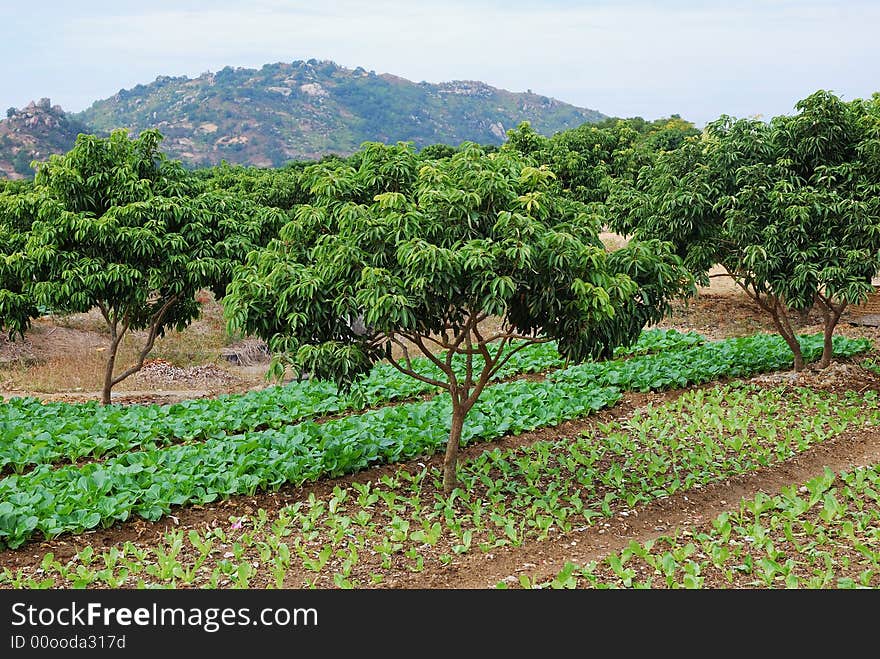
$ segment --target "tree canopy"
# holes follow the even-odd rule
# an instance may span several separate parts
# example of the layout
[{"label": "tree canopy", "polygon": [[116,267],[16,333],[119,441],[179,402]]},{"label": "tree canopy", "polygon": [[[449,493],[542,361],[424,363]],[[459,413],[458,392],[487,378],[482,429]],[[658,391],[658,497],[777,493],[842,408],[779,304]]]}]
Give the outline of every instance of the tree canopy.
[{"label": "tree canopy", "polygon": [[[146,131],[133,140],[121,129],[104,138],[82,134],[70,152],[52,157],[39,167],[31,190],[0,195],[0,231],[5,237],[0,265],[0,324],[12,332],[23,332],[38,309],[64,313],[87,312],[96,307],[107,325],[110,343],[102,399],[108,404],[112,387],[141,368],[157,337],[170,328],[182,329],[200,314],[195,292],[209,287],[222,296],[234,262],[241,260],[253,246],[266,241],[285,217],[280,210],[262,208],[221,191],[200,192],[180,165],[165,158],[158,150],[162,137],[157,131]],[[130,329],[147,331],[137,362],[117,374],[114,369],[119,344]]]},{"label": "tree canopy", "polygon": [[[493,375],[514,352],[531,343],[556,339],[562,354],[576,361],[609,355],[617,345],[632,343],[644,325],[657,320],[666,312],[669,299],[688,290],[689,280],[669,246],[654,240],[608,254],[598,236],[602,217],[558,190],[553,172],[510,150],[489,154],[475,144],[465,144],[453,154],[432,162],[419,159],[410,144],[365,144],[357,168],[348,163],[318,165],[304,170],[311,201],[294,209],[293,218],[265,248],[252,252],[236,272],[224,303],[231,327],[264,338],[279,356],[276,373],[288,367],[347,385],[384,358],[402,372],[447,390],[452,398],[452,416],[444,470],[444,489],[455,487],[455,468],[463,420]],[[415,351],[424,354],[443,376],[419,373],[410,358]],[[464,360],[464,369],[452,368],[456,354]]]},{"label": "tree canopy", "polygon": [[820,91],[796,103],[797,114],[779,116],[766,123],[756,119],[735,119],[725,115],[708,125],[699,138],[690,138],[675,150],[659,154],[655,162],[643,168],[633,185],[619,184],[611,199],[612,226],[622,233],[673,241],[688,267],[706,283],[708,270],[718,262],[754,301],[772,317],[777,328],[793,350],[795,370],[805,365],[788,313],[818,306],[825,320],[825,349],[819,364],[824,367],[830,363],[834,329],[847,305],[861,302],[874,290],[871,281],[880,268],[880,115],[878,98],[845,102],[829,92]]},{"label": "tree canopy", "polygon": [[633,180],[640,168],[650,163],[656,153],[677,148],[687,137],[700,133],[692,124],[675,115],[670,118],[648,122],[639,117],[628,119],[610,118],[598,123],[589,123],[546,137],[534,131],[527,121],[508,131],[508,139],[501,149],[513,150],[549,167],[554,172],[562,189],[581,202],[605,202],[615,180]]}]

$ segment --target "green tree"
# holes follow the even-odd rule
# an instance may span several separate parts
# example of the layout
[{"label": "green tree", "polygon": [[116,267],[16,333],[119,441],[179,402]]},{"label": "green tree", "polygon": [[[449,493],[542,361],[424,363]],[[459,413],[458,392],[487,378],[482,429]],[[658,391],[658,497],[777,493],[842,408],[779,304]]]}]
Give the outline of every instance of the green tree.
[{"label": "green tree", "polygon": [[708,125],[700,138],[688,138],[678,149],[660,154],[653,165],[643,169],[634,185],[619,185],[611,199],[613,228],[624,233],[673,241],[688,267],[706,284],[708,270],[718,262],[755,303],[772,317],[775,326],[793,351],[795,371],[806,366],[790,314],[818,307],[824,318],[824,349],[818,365],[822,369],[832,361],[834,331],[847,305],[862,302],[873,289],[871,282],[880,267],[880,117],[877,100],[844,102],[830,92],[820,91],[797,103],[797,114],[776,117],[768,123],[724,116]]},{"label": "green tree", "polygon": [[456,153],[458,149],[452,145],[442,144],[430,144],[420,149],[419,154],[420,158],[426,160],[435,160],[450,157]]},{"label": "green tree", "polygon": [[258,205],[289,210],[296,205],[305,201],[306,196],[300,185],[300,170],[293,167],[271,168],[267,169],[237,165],[230,165],[224,161],[214,167],[198,169],[192,175],[199,179],[205,190],[222,190],[241,198],[248,199]]},{"label": "green tree", "polygon": [[[110,403],[112,387],[141,369],[157,338],[171,328],[182,329],[198,316],[200,307],[194,296],[201,289],[210,288],[221,298],[233,267],[255,245],[265,241],[285,216],[281,210],[261,208],[218,190],[199,194],[179,163],[167,160],[158,150],[162,135],[152,129],[131,140],[122,129],[105,138],[81,134],[70,151],[39,166],[32,189],[24,194],[0,194],[0,230],[11,238],[5,251],[5,271],[0,268],[0,301],[0,324],[15,332],[24,332],[36,306],[65,314],[99,309],[110,335],[102,394],[103,404]],[[116,372],[116,360],[121,340],[132,330],[147,331],[134,364]]]},{"label": "green tree", "polygon": [[[533,343],[556,340],[562,353],[574,361],[609,355],[617,345],[633,342],[644,325],[657,320],[667,311],[669,297],[687,292],[690,281],[668,245],[657,242],[635,243],[617,252],[607,253],[598,236],[600,218],[575,201],[559,193],[552,172],[510,151],[488,155],[476,145],[466,143],[453,155],[429,163],[419,159],[410,145],[366,144],[357,169],[347,164],[306,169],[313,201],[294,210],[294,218],[265,249],[255,250],[236,272],[224,303],[230,326],[264,338],[278,356],[272,370],[277,375],[288,367],[347,385],[383,358],[407,375],[448,391],[452,407],[442,486],[447,493],[455,487],[458,450],[466,416],[492,378],[514,353]],[[428,358],[440,375],[425,374],[413,364],[414,353]],[[460,370],[452,367],[459,359],[465,364]]]},{"label": "green tree", "polygon": [[[619,179],[633,180],[640,168],[650,162],[653,154],[682,134],[690,125],[679,118],[671,120],[649,133],[650,124],[633,120],[607,120],[598,125],[589,123],[545,137],[535,132],[527,121],[507,132],[508,139],[501,149],[513,150],[549,167],[556,175],[561,188],[576,199],[586,203],[605,201],[615,181]],[[669,135],[660,138],[660,130],[668,130]]]},{"label": "green tree", "polygon": [[687,137],[697,136],[700,132],[692,123],[682,119],[678,114],[673,114],[670,118],[657,120],[651,124],[651,128],[646,133],[644,141],[649,151],[668,151],[679,147]]},{"label": "green tree", "polygon": [[38,310],[32,298],[25,290],[28,280],[28,270],[22,253],[26,244],[29,226],[38,209],[38,205],[34,196],[20,193],[21,188],[9,186],[5,189],[0,189],[0,331],[7,332],[10,338],[17,336],[22,337],[29,326],[30,318],[38,316]]}]

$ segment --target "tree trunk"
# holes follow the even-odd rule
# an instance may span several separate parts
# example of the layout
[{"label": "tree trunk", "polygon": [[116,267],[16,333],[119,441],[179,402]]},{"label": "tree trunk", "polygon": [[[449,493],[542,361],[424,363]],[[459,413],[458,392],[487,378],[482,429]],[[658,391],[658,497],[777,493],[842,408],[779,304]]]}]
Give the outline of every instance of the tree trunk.
[{"label": "tree trunk", "polygon": [[794,355],[794,361],[793,368],[795,372],[799,372],[803,371],[805,367],[805,363],[801,348],[799,343],[795,337],[794,342],[797,346],[795,350],[790,341],[786,337],[786,340],[792,348]]},{"label": "tree trunk", "polygon": [[822,355],[818,364],[818,369],[823,369],[829,366],[831,362],[833,354],[833,329],[826,325],[824,329],[824,333],[823,350]]},{"label": "tree trunk", "polygon": [[824,369],[830,365],[833,355],[833,336],[844,307],[836,308],[833,307],[824,313],[823,346],[823,350],[821,358],[818,364],[818,369]]},{"label": "tree trunk", "polygon": [[793,365],[794,371],[799,372],[803,370],[805,366],[805,362],[802,350],[796,334],[792,328],[784,309],[774,305],[770,309],[773,320],[778,332],[786,342],[793,354]]},{"label": "tree trunk", "polygon": [[111,321],[109,316],[102,306],[102,311],[110,326],[111,342],[102,394],[102,401],[104,405],[110,404],[112,387],[138,371],[143,367],[147,356],[152,349],[163,319],[167,311],[177,300],[177,296],[172,296],[152,318],[147,338],[135,364],[114,378],[113,373],[118,347],[129,328],[129,322],[127,317],[124,318],[121,331],[117,331],[117,320]]},{"label": "tree trunk", "polygon": [[453,404],[452,422],[443,463],[443,488],[444,494],[449,495],[458,486],[457,477],[457,460],[464,420],[467,412],[461,405]]},{"label": "tree trunk", "polygon": [[768,295],[762,299],[762,294],[749,288],[748,284],[734,277],[734,280],[751,299],[762,309],[769,313],[778,332],[786,342],[793,354],[793,367],[796,373],[801,371],[805,368],[805,363],[802,350],[795,331],[792,327],[788,314],[788,307],[774,295]]},{"label": "tree trunk", "polygon": [[111,401],[111,391],[113,384],[113,375],[119,342],[114,339],[111,343],[105,369],[105,374],[102,392],[102,405],[109,405]]}]

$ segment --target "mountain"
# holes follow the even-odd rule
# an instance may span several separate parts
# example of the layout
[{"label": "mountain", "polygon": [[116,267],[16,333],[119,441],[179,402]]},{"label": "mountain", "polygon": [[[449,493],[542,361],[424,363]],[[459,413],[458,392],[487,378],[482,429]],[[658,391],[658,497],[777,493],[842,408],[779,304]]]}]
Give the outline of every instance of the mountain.
[{"label": "mountain", "polygon": [[[455,81],[437,84],[413,82],[393,75],[342,67],[330,61],[313,60],[268,64],[259,69],[227,67],[215,73],[205,73],[195,78],[161,76],[151,83],[124,90],[107,99],[96,101],[86,111],[66,116],[71,125],[78,123],[101,135],[121,126],[135,134],[147,128],[158,128],[165,137],[162,151],[190,166],[214,165],[223,160],[231,163],[275,167],[289,161],[317,159],[328,154],[348,155],[358,149],[363,141],[411,141],[418,147],[438,143],[457,145],[466,140],[486,144],[501,144],[506,138],[506,131],[527,119],[535,130],[546,135],[607,117],[601,113],[530,92],[514,93],[476,81]],[[43,146],[34,136],[43,153],[53,152],[49,145]],[[6,157],[0,144],[0,162]],[[73,138],[62,149],[73,145]]]},{"label": "mountain", "polygon": [[8,109],[6,119],[0,122],[0,177],[15,179],[34,175],[30,165],[31,160],[46,160],[50,154],[63,152],[71,148],[79,132],[92,132],[89,128],[63,111],[59,105],[52,106],[49,98],[42,98],[37,102],[33,102],[19,110],[12,108]]},{"label": "mountain", "polygon": [[164,151],[190,165],[214,165],[222,159],[235,163],[274,167],[290,160],[315,159],[330,153],[346,155],[358,149],[363,141],[412,141],[419,147],[434,143],[458,144],[466,140],[490,144],[502,144],[507,129],[528,119],[536,130],[546,134],[604,118],[603,114],[530,93],[511,93],[479,82],[461,81],[440,84],[416,83],[391,75],[341,67],[332,62],[311,60],[264,65],[260,70],[229,67],[191,79],[186,77],[163,77],[95,103],[76,118],[104,132],[120,126],[138,131],[155,126],[166,136]]}]

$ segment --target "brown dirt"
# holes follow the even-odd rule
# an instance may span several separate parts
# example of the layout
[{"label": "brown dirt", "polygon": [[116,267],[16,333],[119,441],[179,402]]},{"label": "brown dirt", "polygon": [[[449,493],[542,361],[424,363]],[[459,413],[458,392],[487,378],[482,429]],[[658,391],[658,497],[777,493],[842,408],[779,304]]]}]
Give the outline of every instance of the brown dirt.
[{"label": "brown dirt", "polygon": [[[249,338],[239,339],[227,335],[222,317],[222,307],[207,294],[203,301],[202,316],[182,332],[171,331],[158,339],[145,369],[114,386],[112,399],[120,403],[169,402],[267,387],[268,356],[260,348],[261,342]],[[79,401],[99,399],[109,335],[98,311],[88,313],[41,317],[34,320],[25,337],[10,341],[5,335],[0,338],[0,397],[33,396],[47,400]],[[116,372],[134,362],[145,336],[145,332],[133,332],[122,341]]]},{"label": "brown dirt", "polygon": [[47,317],[43,317],[35,320],[24,338],[9,339],[5,334],[0,339],[0,364],[10,364],[20,360],[31,363],[56,356],[89,351],[102,347],[105,343],[104,338],[96,331],[66,327]]}]

